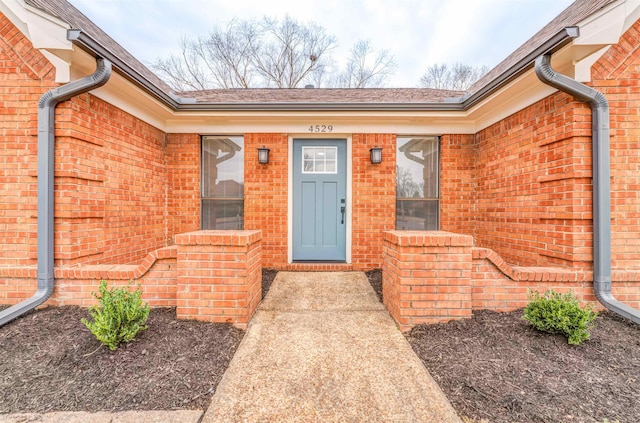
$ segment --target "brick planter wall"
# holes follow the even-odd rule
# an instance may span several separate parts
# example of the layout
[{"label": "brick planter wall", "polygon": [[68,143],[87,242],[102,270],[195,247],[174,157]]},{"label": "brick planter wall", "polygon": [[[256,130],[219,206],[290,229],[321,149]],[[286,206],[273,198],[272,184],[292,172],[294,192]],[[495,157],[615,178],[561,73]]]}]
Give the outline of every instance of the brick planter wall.
[{"label": "brick planter wall", "polygon": [[440,231],[389,231],[384,233],[383,290],[383,300],[391,315],[402,330],[407,330],[418,324],[471,316],[471,282],[473,237]]},{"label": "brick planter wall", "polygon": [[[261,231],[197,231],[176,236],[179,245],[159,249],[150,253],[136,265],[92,265],[55,267],[55,290],[44,306],[76,305],[86,307],[94,305],[96,301],[92,294],[98,291],[100,280],[107,280],[110,287],[126,286],[131,282],[141,285],[143,299],[153,307],[176,307],[177,318],[229,323],[244,329],[261,299]],[[17,266],[13,267],[0,267],[0,304],[12,305],[31,297],[35,292],[37,285],[37,271],[35,266]]]},{"label": "brick planter wall", "polygon": [[[459,318],[471,317],[473,310],[509,311],[524,307],[528,302],[528,293],[532,290],[543,292],[550,289],[563,293],[572,292],[582,303],[590,303],[598,309],[604,308],[596,299],[593,289],[593,277],[591,271],[554,267],[528,267],[511,265],[493,250],[473,247],[473,237],[440,231],[426,232],[390,231],[384,233],[383,302],[401,330],[405,331],[420,323],[436,323]],[[612,291],[616,298],[636,309],[640,308],[640,271],[614,271]]]},{"label": "brick planter wall", "polygon": [[212,231],[191,232],[177,235],[175,240],[178,247],[177,304],[176,314],[178,318],[231,323],[235,326],[245,328],[261,299],[261,266],[262,256],[260,231]]}]

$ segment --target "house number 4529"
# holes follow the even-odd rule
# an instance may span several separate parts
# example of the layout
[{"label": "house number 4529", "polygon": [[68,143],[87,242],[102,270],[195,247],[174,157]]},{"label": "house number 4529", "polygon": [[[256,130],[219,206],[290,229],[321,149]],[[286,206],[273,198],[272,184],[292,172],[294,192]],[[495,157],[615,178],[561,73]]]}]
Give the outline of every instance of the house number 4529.
[{"label": "house number 4529", "polygon": [[316,125],[311,125],[308,127],[308,131],[312,133],[329,133],[333,131],[333,125],[318,124]]}]

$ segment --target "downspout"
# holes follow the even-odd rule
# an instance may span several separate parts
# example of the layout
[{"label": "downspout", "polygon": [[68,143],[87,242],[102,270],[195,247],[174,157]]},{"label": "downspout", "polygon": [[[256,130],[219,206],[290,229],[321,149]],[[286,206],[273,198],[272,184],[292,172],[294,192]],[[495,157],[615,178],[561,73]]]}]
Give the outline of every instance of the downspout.
[{"label": "downspout", "polygon": [[35,294],[30,298],[0,312],[0,327],[45,302],[53,294],[54,284],[54,159],[55,121],[54,114],[57,104],[101,86],[107,82],[111,75],[111,62],[98,57],[96,70],[93,74],[48,91],[41,96],[38,105],[38,144],[37,171],[38,197],[37,220],[37,289]]},{"label": "downspout", "polygon": [[551,54],[544,54],[535,60],[535,72],[539,79],[544,83],[571,95],[580,100],[589,104],[592,110],[592,143],[593,165],[593,219],[594,241],[593,250],[594,260],[593,285],[595,294],[600,303],[608,309],[640,325],[640,311],[621,302],[614,297],[611,290],[612,279],[611,260],[611,221],[610,198],[610,157],[609,107],[606,97],[600,92],[577,81],[554,71],[550,66]]}]

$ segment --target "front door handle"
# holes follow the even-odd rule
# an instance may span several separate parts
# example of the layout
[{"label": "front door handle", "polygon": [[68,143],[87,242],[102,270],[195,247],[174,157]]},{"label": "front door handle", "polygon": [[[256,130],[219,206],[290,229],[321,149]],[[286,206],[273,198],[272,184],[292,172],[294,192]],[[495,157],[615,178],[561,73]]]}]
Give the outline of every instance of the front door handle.
[{"label": "front door handle", "polygon": [[341,212],[341,224],[344,224],[344,221],[346,209],[345,199],[341,199],[340,201],[342,205],[340,210]]}]

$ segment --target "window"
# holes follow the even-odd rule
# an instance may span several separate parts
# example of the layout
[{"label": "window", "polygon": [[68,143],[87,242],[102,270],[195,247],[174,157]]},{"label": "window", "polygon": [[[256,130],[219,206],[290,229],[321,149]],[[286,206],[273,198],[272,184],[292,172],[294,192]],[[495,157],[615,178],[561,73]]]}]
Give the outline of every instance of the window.
[{"label": "window", "polygon": [[243,229],[244,223],[244,141],[242,136],[203,136],[202,144],[201,221],[201,229],[233,230]]},{"label": "window", "polygon": [[337,147],[309,146],[302,146],[303,164],[302,174],[337,174]]},{"label": "window", "polygon": [[396,209],[396,230],[437,230],[439,226],[439,138],[426,136],[404,137],[398,136],[397,140]]}]

